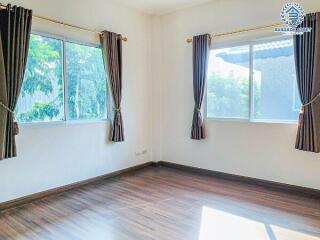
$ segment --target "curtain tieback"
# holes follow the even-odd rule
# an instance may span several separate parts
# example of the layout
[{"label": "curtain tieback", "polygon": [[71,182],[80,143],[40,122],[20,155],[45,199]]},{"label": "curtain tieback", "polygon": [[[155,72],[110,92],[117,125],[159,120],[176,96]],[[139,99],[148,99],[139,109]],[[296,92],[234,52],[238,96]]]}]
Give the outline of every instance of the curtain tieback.
[{"label": "curtain tieback", "polygon": [[201,112],[201,108],[195,107],[195,111],[197,112],[198,119],[197,123],[198,121],[198,127],[201,127],[202,125]]},{"label": "curtain tieback", "polygon": [[13,111],[8,107],[1,101],[0,102],[0,106],[6,110],[10,113],[14,115],[14,111]]},{"label": "curtain tieback", "polygon": [[304,113],[305,106],[306,107],[310,105],[316,101],[320,96],[320,93],[318,93],[312,100],[306,103],[301,106],[301,113]]},{"label": "curtain tieback", "polygon": [[320,93],[318,93],[312,100],[306,103],[301,106],[301,110],[299,116],[299,124],[302,125],[304,120],[304,115],[305,107],[309,106],[310,105],[316,101],[320,96]]},{"label": "curtain tieback", "polygon": [[302,105],[302,109],[303,109],[307,106],[311,104],[317,100],[320,96],[320,93],[318,93],[313,99],[305,104]]},{"label": "curtain tieback", "polygon": [[[12,114],[14,120],[15,117],[15,113],[1,101],[0,102],[0,106],[4,109],[11,114]],[[19,127],[17,122],[13,122],[13,131],[14,135],[18,135],[19,133]]]},{"label": "curtain tieback", "polygon": [[[121,112],[121,108],[120,107],[118,108],[114,108],[114,110],[116,114],[120,114]],[[119,127],[121,124],[121,120],[118,116],[116,123]]]}]

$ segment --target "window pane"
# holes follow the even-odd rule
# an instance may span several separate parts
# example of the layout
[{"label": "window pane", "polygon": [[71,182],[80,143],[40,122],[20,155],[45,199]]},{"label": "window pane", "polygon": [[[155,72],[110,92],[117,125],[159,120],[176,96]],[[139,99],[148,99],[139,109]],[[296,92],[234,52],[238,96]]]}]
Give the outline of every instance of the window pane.
[{"label": "window pane", "polygon": [[248,118],[249,112],[249,69],[250,65],[249,54],[249,45],[227,48],[216,50],[211,50],[210,55],[208,70],[207,99],[207,117],[226,118]]},{"label": "window pane", "polygon": [[253,88],[254,98],[254,118],[260,120],[297,120],[301,104],[297,90],[295,68],[293,52],[293,41],[291,40],[284,40],[261,43],[253,46],[254,90]]},{"label": "window pane", "polygon": [[102,52],[100,48],[93,47],[71,43],[66,43],[66,63],[68,83],[68,105],[69,119],[73,120],[92,119],[102,119],[106,118],[106,76],[105,74],[102,56]]},{"label": "window pane", "polygon": [[64,116],[63,105],[63,80],[62,47],[62,41],[55,39],[31,34],[27,63],[24,80],[16,109],[16,117],[19,122],[43,122],[63,120]]}]

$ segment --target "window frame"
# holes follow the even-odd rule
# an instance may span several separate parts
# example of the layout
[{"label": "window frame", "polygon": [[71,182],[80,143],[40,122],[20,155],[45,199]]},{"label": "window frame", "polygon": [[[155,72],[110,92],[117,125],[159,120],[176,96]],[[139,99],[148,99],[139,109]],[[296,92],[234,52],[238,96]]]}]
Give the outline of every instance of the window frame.
[{"label": "window frame", "polygon": [[248,108],[249,107],[248,111],[248,115],[246,118],[228,117],[209,117],[207,112],[208,98],[208,87],[206,83],[205,89],[203,109],[203,112],[205,120],[221,122],[229,122],[252,123],[260,123],[265,124],[263,123],[274,124],[297,124],[298,120],[267,119],[255,119],[253,116],[254,105],[253,90],[253,54],[254,56],[253,47],[254,45],[273,41],[289,40],[292,39],[292,36],[280,35],[282,36],[272,36],[259,38],[257,39],[240,41],[236,42],[228,43],[220,43],[215,46],[214,43],[210,50],[210,52],[214,50],[219,50],[219,49],[236,47],[245,46],[249,46],[249,88],[248,94],[249,94]]},{"label": "window frame", "polygon": [[64,36],[35,30],[31,30],[31,34],[47,38],[50,38],[58,40],[62,42],[62,60],[63,92],[63,120],[58,120],[43,122],[18,122],[19,126],[23,127],[37,128],[42,127],[68,125],[80,124],[101,123],[109,122],[111,120],[110,115],[110,104],[111,98],[108,83],[108,81],[106,87],[106,103],[107,103],[105,107],[106,115],[104,118],[98,119],[70,120],[68,112],[69,108],[68,107],[69,103],[68,102],[68,79],[67,74],[66,43],[72,43],[90,47],[100,48],[101,46],[100,44],[84,41],[78,40]]}]

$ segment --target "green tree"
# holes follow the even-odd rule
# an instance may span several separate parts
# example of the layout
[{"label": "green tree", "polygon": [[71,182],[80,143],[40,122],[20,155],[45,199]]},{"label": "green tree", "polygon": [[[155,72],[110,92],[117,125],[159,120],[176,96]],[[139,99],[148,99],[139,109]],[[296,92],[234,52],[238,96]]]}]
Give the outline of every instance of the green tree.
[{"label": "green tree", "polygon": [[[231,118],[235,117],[244,118],[248,117],[249,105],[249,77],[243,77],[243,76],[234,74],[234,72],[230,72],[228,76],[223,76],[219,74],[215,73],[211,74],[208,79],[207,102],[208,102],[207,107],[208,116],[215,117],[222,117]],[[257,107],[260,103],[260,87],[256,84],[254,84],[254,103]],[[255,114],[259,114],[257,111]]]},{"label": "green tree", "polygon": [[35,35],[31,35],[28,57],[24,80],[21,92],[20,100],[28,95],[29,96],[33,96],[37,94],[41,94],[48,96],[53,94],[56,87],[58,93],[54,98],[47,102],[41,101],[36,101],[27,112],[21,112],[17,108],[17,119],[21,122],[42,121],[49,118],[51,120],[59,115],[63,104],[63,99],[62,54],[62,42],[58,40],[50,38],[47,38]]},{"label": "green tree", "polygon": [[[21,92],[20,101],[21,101],[20,108],[23,104],[23,110],[16,108],[18,121],[23,122],[59,120],[63,120],[64,91],[63,76],[63,41],[36,35],[31,35],[28,58],[24,81]],[[106,81],[101,49],[72,43],[66,43],[66,69],[68,84],[67,88],[68,94],[68,115],[70,119],[89,119],[104,118],[106,113]]]},{"label": "green tree", "polygon": [[68,99],[69,119],[96,119],[105,117],[106,103],[106,77],[103,62],[101,49],[94,47],[90,47],[73,43],[67,43],[66,48],[67,69],[68,85]]}]

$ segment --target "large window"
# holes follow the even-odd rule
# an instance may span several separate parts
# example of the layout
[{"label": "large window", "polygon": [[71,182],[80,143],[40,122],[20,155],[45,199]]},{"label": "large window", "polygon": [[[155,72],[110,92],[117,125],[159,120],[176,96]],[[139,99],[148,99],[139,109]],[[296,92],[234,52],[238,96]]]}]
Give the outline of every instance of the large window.
[{"label": "large window", "polygon": [[70,120],[93,120],[106,118],[106,108],[107,90],[104,66],[103,62],[101,49],[97,47],[86,45],[82,45],[58,39],[32,34],[31,36],[26,70],[21,92],[16,109],[16,114],[18,122],[44,122]]},{"label": "large window", "polygon": [[207,100],[207,117],[212,118],[248,119],[252,121],[281,122],[297,121],[301,104],[297,90],[293,51],[293,43],[292,39],[284,38],[280,38],[244,44],[240,46],[211,50],[208,71]]}]

